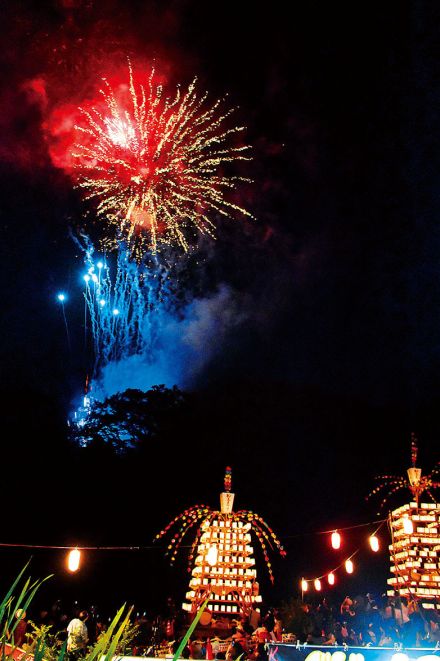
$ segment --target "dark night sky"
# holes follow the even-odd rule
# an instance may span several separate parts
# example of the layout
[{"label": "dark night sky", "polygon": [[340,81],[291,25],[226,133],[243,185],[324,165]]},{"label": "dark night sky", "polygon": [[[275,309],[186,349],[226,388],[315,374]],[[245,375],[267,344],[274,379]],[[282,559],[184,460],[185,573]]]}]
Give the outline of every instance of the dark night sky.
[{"label": "dark night sky", "polygon": [[[323,571],[328,560],[322,540],[303,533],[372,520],[376,510],[363,502],[376,473],[401,473],[408,465],[410,432],[419,434],[421,463],[428,471],[438,459],[440,374],[439,175],[439,113],[438,62],[433,54],[440,11],[428,2],[294,3],[270,2],[135,1],[29,0],[3,4],[0,100],[0,227],[2,302],[0,352],[3,429],[0,454],[7,512],[0,541],[45,544],[86,544],[149,545],[154,534],[179,511],[196,502],[216,504],[226,463],[231,463],[239,505],[263,514],[285,542],[290,554],[282,566],[276,563],[278,586],[268,600],[291,595],[298,575]],[[243,321],[224,335],[192,386],[192,409],[174,438],[175,448],[152,447],[141,463],[125,458],[109,458],[105,465],[94,457],[70,455],[65,445],[65,421],[72,399],[82,389],[85,369],[82,352],[67,350],[63,319],[53,299],[60,286],[75,292],[82,264],[67,229],[81,217],[83,207],[67,176],[50,163],[44,125],[52,109],[59,103],[76,103],[103,67],[127,57],[161,61],[172,80],[189,80],[195,73],[215,97],[227,92],[246,129],[255,156],[248,173],[256,182],[242,193],[257,221],[219,224],[217,241],[208,247],[209,258],[192,276],[209,288],[226,285],[243,307]],[[179,592],[185,588],[186,574],[166,571],[160,550],[139,552],[130,563],[124,553],[90,558],[89,570],[70,579],[59,569],[60,555],[35,552],[36,571],[56,571],[54,590],[71,595],[158,602],[165,590]],[[379,591],[387,567],[384,556],[359,572],[357,587],[364,588],[370,580]],[[82,345],[82,309],[79,296],[76,307],[66,307],[74,349]],[[6,573],[13,573],[27,553],[2,551]],[[44,80],[46,98],[32,93],[29,80]],[[158,571],[164,572],[165,589],[154,582]]]}]

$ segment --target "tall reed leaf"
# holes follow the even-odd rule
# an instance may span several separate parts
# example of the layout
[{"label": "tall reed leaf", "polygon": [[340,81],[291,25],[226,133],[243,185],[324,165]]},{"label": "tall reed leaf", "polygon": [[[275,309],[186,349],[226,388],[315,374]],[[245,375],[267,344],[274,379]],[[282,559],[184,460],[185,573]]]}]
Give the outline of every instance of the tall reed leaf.
[{"label": "tall reed leaf", "polygon": [[[54,575],[50,575],[43,579],[34,581],[31,585],[31,578],[27,579],[16,602],[8,614],[7,627],[10,635],[12,635],[20,620],[14,616],[19,608],[25,611],[27,610],[37,591],[45,581],[52,577]],[[13,598],[10,603],[11,607],[13,603]]]},{"label": "tall reed leaf", "polygon": [[198,623],[202,614],[206,607],[209,601],[209,598],[204,601],[204,602],[197,613],[175,653],[173,657],[173,661],[177,661],[179,658],[186,644]]},{"label": "tall reed leaf", "polygon": [[3,627],[3,620],[5,611],[10,602],[11,597],[16,587],[30,563],[30,560],[29,560],[18,575],[0,604],[0,627]]},{"label": "tall reed leaf", "polygon": [[123,633],[129,622],[130,616],[131,616],[132,608],[130,608],[128,612],[115,635],[114,635],[109,648],[105,657],[104,661],[111,661],[115,653],[116,648]]},{"label": "tall reed leaf", "polygon": [[110,644],[112,638],[113,632],[122,616],[123,612],[125,608],[125,603],[118,611],[115,616],[108,629],[104,632],[90,652],[87,656],[87,661],[92,661],[96,658],[104,655]]}]

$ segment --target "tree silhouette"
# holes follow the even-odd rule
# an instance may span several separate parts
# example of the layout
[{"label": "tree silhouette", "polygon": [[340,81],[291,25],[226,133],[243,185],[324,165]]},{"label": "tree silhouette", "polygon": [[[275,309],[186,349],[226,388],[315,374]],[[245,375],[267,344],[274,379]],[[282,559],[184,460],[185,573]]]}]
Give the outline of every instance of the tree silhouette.
[{"label": "tree silhouette", "polygon": [[175,386],[171,389],[161,385],[156,385],[146,392],[136,389],[128,389],[123,392],[113,395],[102,402],[95,401],[83,427],[73,426],[70,436],[71,440],[87,447],[107,447],[119,454],[148,444],[160,436],[163,431],[169,426],[170,420],[174,415],[185,403],[185,395]]}]

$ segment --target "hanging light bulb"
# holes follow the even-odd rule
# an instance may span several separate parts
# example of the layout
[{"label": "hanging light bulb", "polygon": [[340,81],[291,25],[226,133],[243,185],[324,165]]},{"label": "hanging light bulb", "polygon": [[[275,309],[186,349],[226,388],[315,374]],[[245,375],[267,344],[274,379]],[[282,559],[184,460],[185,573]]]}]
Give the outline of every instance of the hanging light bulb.
[{"label": "hanging light bulb", "polygon": [[348,574],[352,574],[354,569],[354,567],[353,563],[351,559],[347,559],[345,563],[345,567],[346,571]]},{"label": "hanging light bulb", "polygon": [[305,592],[308,590],[308,584],[306,580],[304,579],[302,579],[301,582],[301,589],[304,593]]},{"label": "hanging light bulb", "polygon": [[321,583],[320,579],[315,579],[314,584],[314,586],[316,591],[320,591],[321,589]]},{"label": "hanging light bulb", "polygon": [[69,571],[74,572],[78,570],[80,562],[81,554],[79,550],[78,549],[74,549],[70,551],[68,555],[67,564]]},{"label": "hanging light bulb", "polygon": [[341,545],[341,538],[340,534],[336,531],[334,531],[331,536],[331,544],[333,549],[339,549]]},{"label": "hanging light bulb", "polygon": [[211,545],[207,553],[206,558],[209,565],[213,567],[217,564],[218,556],[218,549],[216,545]]},{"label": "hanging light bulb", "polygon": [[335,581],[335,576],[333,572],[330,572],[327,577],[327,582],[328,580],[329,585],[334,585]]},{"label": "hanging light bulb", "polygon": [[372,551],[375,552],[379,551],[380,546],[378,537],[375,535],[371,535],[369,538],[369,543]]},{"label": "hanging light bulb", "polygon": [[411,534],[414,532],[414,528],[412,520],[407,516],[409,515],[405,515],[403,521],[403,528],[405,533],[407,534]]}]

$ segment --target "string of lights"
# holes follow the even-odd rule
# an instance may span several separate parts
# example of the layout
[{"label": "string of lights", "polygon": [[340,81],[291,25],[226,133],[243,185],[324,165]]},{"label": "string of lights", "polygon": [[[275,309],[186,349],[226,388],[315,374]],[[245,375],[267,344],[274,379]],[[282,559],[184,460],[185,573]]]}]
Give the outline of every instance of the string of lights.
[{"label": "string of lights", "polygon": [[[160,545],[105,545],[83,545],[33,544],[6,542],[0,542],[0,548],[16,548],[31,549],[54,550],[61,550],[68,551],[67,561],[67,565],[70,571],[76,571],[80,565],[81,551],[138,551],[161,550]],[[301,536],[314,535],[332,534],[332,540],[336,539],[335,535],[339,536],[340,543],[340,532],[342,532],[373,525],[379,523],[378,527],[370,538],[370,546],[372,538],[377,540],[376,534],[382,526],[389,519],[381,519],[381,520],[341,527],[336,530],[327,530],[313,531],[306,533],[300,533],[285,536],[285,540],[296,538]],[[330,572],[321,576],[311,579],[302,579],[301,585],[304,591],[308,589],[308,583],[321,581],[326,575],[331,586],[334,582],[334,573],[345,563],[347,573],[352,573],[353,567],[348,565],[359,551],[359,548]],[[193,545],[182,545],[181,548],[191,548]],[[375,550],[372,546],[373,551],[379,550],[379,545]],[[331,577],[333,574],[333,583]]]},{"label": "string of lights", "polygon": [[[352,574],[354,570],[353,558],[360,552],[361,547],[359,547],[336,566],[329,571],[319,576],[309,579],[302,577],[300,583],[302,594],[308,590],[309,584],[313,584],[316,591],[321,591],[322,587],[321,581],[326,578],[329,585],[332,586],[335,584],[335,573],[344,566],[347,574]],[[355,526],[351,526],[331,531],[329,530],[316,534],[327,534],[331,533],[331,545],[334,550],[341,549],[342,539],[339,531],[368,526],[375,522],[371,522],[366,524],[359,524]],[[380,543],[377,534],[384,524],[388,522],[388,518],[379,521],[377,527],[371,535],[369,535],[368,540],[371,550],[376,553],[380,548]]]},{"label": "string of lights", "polygon": [[[139,545],[133,546],[121,545],[113,546],[91,545],[87,546],[81,545],[74,546],[80,550],[151,550],[159,548],[156,544],[152,545]],[[50,549],[54,549],[67,550],[72,549],[72,545],[59,545],[12,543],[0,542],[0,547],[21,548]],[[378,529],[389,519],[383,519],[337,528],[336,531],[347,531],[362,527],[367,527],[377,523],[381,524]],[[326,530],[306,532],[283,536],[285,540],[310,535],[320,535],[332,533],[336,530],[334,528]],[[193,545],[186,545],[182,548],[189,548]]]},{"label": "string of lights", "polygon": [[325,530],[304,532],[286,535],[282,536],[284,540],[307,536],[318,535],[327,535],[336,532],[341,531],[341,532],[374,525],[375,524],[381,524],[385,523],[389,519],[385,518],[380,518],[382,519],[377,519],[364,523],[335,528],[330,528]]}]

